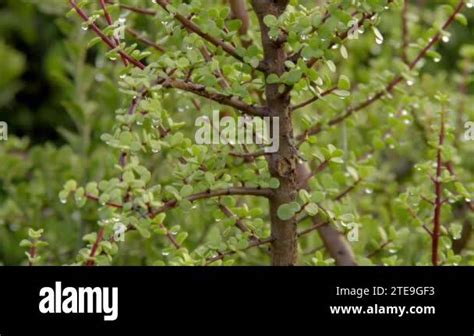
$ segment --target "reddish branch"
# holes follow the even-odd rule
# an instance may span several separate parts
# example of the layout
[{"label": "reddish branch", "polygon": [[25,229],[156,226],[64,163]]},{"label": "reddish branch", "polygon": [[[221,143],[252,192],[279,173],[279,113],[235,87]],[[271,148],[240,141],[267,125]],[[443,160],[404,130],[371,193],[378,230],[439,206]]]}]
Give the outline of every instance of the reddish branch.
[{"label": "reddish branch", "polygon": [[91,266],[95,265],[94,257],[95,259],[95,257],[100,244],[103,240],[105,232],[105,230],[103,227],[98,231],[96,240],[93,245],[90,252],[89,259],[86,263],[86,266]]},{"label": "reddish branch", "polygon": [[439,265],[439,242],[441,226],[441,211],[443,203],[444,203],[442,198],[443,194],[442,175],[443,169],[444,167],[442,155],[443,147],[445,140],[445,113],[443,107],[441,114],[441,123],[440,127],[438,147],[437,151],[436,176],[432,179],[435,187],[435,193],[436,197],[434,202],[434,206],[433,229],[431,236],[432,240],[432,262],[434,266]]},{"label": "reddish branch", "polygon": [[[99,27],[95,22],[90,22],[90,17],[86,13],[86,12],[79,8],[75,0],[70,0],[71,5],[82,19],[85,23],[86,22],[108,47],[113,50],[117,48],[114,41],[104,34]],[[146,67],[143,63],[137,60],[133,57],[129,55],[125,52],[121,50],[117,50],[118,54],[125,59],[139,68],[143,70]]]},{"label": "reddish branch", "polygon": [[[104,13],[105,18],[107,23],[109,26],[113,25],[113,20],[110,14],[107,9],[106,5],[105,0],[99,0],[100,5]],[[120,44],[120,42],[118,38],[114,37],[113,40],[115,43],[115,44],[117,48]],[[126,67],[128,64],[128,63],[127,59],[122,56],[121,57],[122,61]]]},{"label": "reddish branch", "polygon": [[33,247],[32,245],[29,251],[29,260],[30,258],[29,262],[29,266],[33,266],[33,261],[32,263],[31,259],[35,258],[37,250],[37,248],[33,243]]},{"label": "reddish branch", "polygon": [[[331,126],[337,125],[355,113],[371,105],[389,93],[391,93],[396,86],[403,81],[403,76],[399,75],[394,78],[386,87],[384,90],[377,93],[365,101],[354,107],[349,108],[346,112],[339,116],[330,120],[327,124]],[[441,38],[443,32],[438,32],[420,52],[417,56],[409,65],[409,69],[413,70],[422,58],[424,58],[426,54]],[[448,28],[454,20],[456,16],[464,7],[464,1],[460,1],[453,12],[443,26],[441,30],[444,30]],[[302,134],[296,138],[300,141],[304,140],[308,136],[320,133],[323,129],[323,125],[319,123]]]}]

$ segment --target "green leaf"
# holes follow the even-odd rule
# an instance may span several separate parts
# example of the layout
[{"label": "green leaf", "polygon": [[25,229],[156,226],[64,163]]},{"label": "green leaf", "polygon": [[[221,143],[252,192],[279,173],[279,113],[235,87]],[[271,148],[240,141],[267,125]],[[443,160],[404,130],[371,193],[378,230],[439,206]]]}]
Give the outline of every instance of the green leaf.
[{"label": "green leaf", "polygon": [[460,23],[461,25],[466,26],[468,25],[468,21],[465,15],[461,13],[457,13],[455,16],[456,21]]},{"label": "green leaf", "polygon": [[310,200],[311,196],[307,190],[303,189],[299,190],[299,196],[301,200],[305,203],[308,203]]},{"label": "green leaf", "polygon": [[75,191],[75,190],[77,187],[77,182],[74,180],[70,180],[66,182],[64,186],[64,190],[68,192]]},{"label": "green leaf", "polygon": [[336,66],[333,61],[329,60],[327,61],[326,62],[326,63],[330,71],[334,73],[335,71],[336,73]]},{"label": "green leaf", "polygon": [[158,226],[162,224],[163,223],[165,218],[166,218],[166,213],[161,213],[157,215],[153,218],[152,224],[153,222],[153,225],[158,225]]},{"label": "green leaf", "polygon": [[33,244],[29,241],[30,240],[24,239],[20,242],[19,246],[22,247],[30,248]]},{"label": "green leaf", "polygon": [[286,84],[291,85],[296,84],[301,78],[303,74],[303,72],[302,71],[298,69],[295,69],[287,73],[286,80]]},{"label": "green leaf", "polygon": [[191,185],[187,184],[182,187],[180,191],[180,194],[182,197],[186,197],[192,194],[193,192],[193,187]]},{"label": "green leaf", "polygon": [[338,96],[341,97],[347,97],[351,95],[352,94],[348,91],[344,90],[334,90],[333,93]]},{"label": "green leaf", "polygon": [[266,15],[263,20],[266,26],[270,28],[277,25],[278,23],[278,19],[273,15]]},{"label": "green leaf", "polygon": [[30,228],[28,231],[28,234],[30,238],[36,240],[40,239],[44,230],[43,229],[35,230]]},{"label": "green leaf", "polygon": [[311,197],[312,202],[317,203],[322,202],[325,198],[325,194],[323,192],[319,191],[313,191]]},{"label": "green leaf", "polygon": [[123,174],[123,178],[124,182],[129,183],[130,183],[135,180],[135,177],[132,171],[127,171]]},{"label": "green leaf", "polygon": [[280,206],[277,211],[277,216],[282,220],[288,220],[292,218],[295,214],[297,212],[301,209],[300,205],[296,202],[290,202],[292,203],[284,204],[280,205]]},{"label": "green leaf", "polygon": [[347,76],[343,75],[341,75],[338,82],[338,88],[342,90],[346,90],[346,91],[350,90],[351,86],[350,80]]},{"label": "green leaf", "polygon": [[268,84],[275,84],[280,83],[280,77],[279,79],[278,75],[271,73],[273,74],[270,74],[267,78],[267,80],[266,80]]},{"label": "green leaf", "polygon": [[305,210],[310,216],[314,216],[318,213],[319,209],[319,207],[314,203],[310,203],[305,206]]},{"label": "green leaf", "polygon": [[188,237],[188,233],[186,232],[180,232],[176,237],[176,242],[177,240],[178,244],[183,244],[183,243],[186,239]]},{"label": "green leaf", "polygon": [[279,179],[275,178],[271,178],[269,182],[269,184],[270,188],[275,189],[279,188],[280,184],[280,183]]},{"label": "green leaf", "polygon": [[463,228],[461,224],[457,223],[453,223],[449,225],[449,230],[454,240],[460,239],[461,237],[462,230]]}]

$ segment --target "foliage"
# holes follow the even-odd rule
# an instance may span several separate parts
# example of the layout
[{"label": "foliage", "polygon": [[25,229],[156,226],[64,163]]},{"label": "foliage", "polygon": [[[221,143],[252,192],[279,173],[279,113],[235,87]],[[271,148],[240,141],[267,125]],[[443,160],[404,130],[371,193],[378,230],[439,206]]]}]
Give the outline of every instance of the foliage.
[{"label": "foliage", "polygon": [[[56,128],[65,144],[29,144],[28,140],[12,136],[0,148],[0,260],[6,263],[101,265],[233,265],[291,264],[314,265],[430,265],[474,265],[472,238],[474,178],[474,142],[464,141],[464,123],[474,119],[472,74],[474,66],[470,4],[465,1],[435,1],[427,7],[400,0],[318,1],[284,1],[254,0],[246,18],[221,1],[148,1],[135,0],[106,2],[87,0],[59,6],[53,1],[27,5],[56,18],[54,24],[62,39],[49,46],[44,65],[46,76],[58,93],[48,107],[54,115],[60,109],[69,117]],[[210,115],[217,109],[222,116],[280,116],[280,150],[274,155],[263,154],[260,145],[195,144],[195,118]],[[12,104],[21,85],[21,74],[30,65],[23,55],[6,43],[0,43],[7,75],[0,82],[0,107]],[[125,40],[116,36],[125,21]],[[240,29],[248,18],[249,30]],[[20,10],[10,3],[9,10]]]}]

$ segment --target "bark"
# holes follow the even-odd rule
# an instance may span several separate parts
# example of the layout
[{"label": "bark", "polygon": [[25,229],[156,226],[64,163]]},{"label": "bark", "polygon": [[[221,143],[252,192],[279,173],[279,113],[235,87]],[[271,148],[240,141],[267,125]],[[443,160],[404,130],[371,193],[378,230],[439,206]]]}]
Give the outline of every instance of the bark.
[{"label": "bark", "polygon": [[[270,117],[278,117],[280,131],[279,136],[280,146],[278,152],[272,154],[267,157],[271,175],[279,179],[280,185],[271,198],[270,202],[272,238],[272,265],[281,266],[296,265],[297,261],[297,235],[295,218],[288,220],[281,220],[277,215],[278,209],[281,205],[295,201],[297,193],[296,168],[297,164],[297,157],[294,145],[293,129],[290,111],[290,100],[289,89],[281,93],[277,84],[267,84],[265,88],[267,106]],[[263,21],[264,17],[268,15],[281,16],[289,1],[275,0],[253,0],[252,5],[260,23],[262,45],[264,50],[264,61],[268,75],[273,73],[279,76],[285,72],[286,53],[282,44],[276,43],[269,38],[268,28]]]}]

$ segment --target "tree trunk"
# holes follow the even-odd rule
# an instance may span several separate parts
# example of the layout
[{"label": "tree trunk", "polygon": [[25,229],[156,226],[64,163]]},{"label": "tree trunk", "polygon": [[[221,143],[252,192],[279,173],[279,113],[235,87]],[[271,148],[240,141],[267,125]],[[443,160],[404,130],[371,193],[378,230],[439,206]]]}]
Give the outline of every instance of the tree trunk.
[{"label": "tree trunk", "polygon": [[[270,198],[271,224],[273,242],[272,247],[272,264],[276,266],[282,266],[295,265],[297,261],[297,243],[296,220],[293,218],[289,220],[281,220],[277,215],[278,208],[283,204],[295,201],[297,193],[296,173],[297,157],[294,145],[293,129],[290,111],[290,90],[285,90],[282,94],[279,90],[279,84],[266,84],[265,92],[268,111],[273,123],[273,117],[278,117],[279,127],[279,148],[277,152],[267,156],[270,171],[272,176],[278,178],[280,182],[279,188],[275,191],[274,196]],[[289,1],[267,0],[253,0],[252,5],[258,17],[261,31],[261,36],[264,53],[264,62],[267,69],[267,74],[272,74],[282,75],[285,71],[284,63],[287,57],[283,44],[279,44],[269,38],[268,28],[263,21],[264,17],[268,15],[281,16]]]},{"label": "tree trunk", "polygon": [[[298,163],[297,151],[294,145],[294,138],[290,107],[290,91],[287,87],[282,93],[278,88],[283,84],[266,84],[265,90],[267,107],[271,117],[278,117],[279,127],[279,148],[277,152],[267,157],[271,175],[279,179],[280,185],[270,199],[271,225],[273,242],[272,243],[272,265],[279,266],[295,265],[298,259],[297,248],[297,225],[295,217],[289,220],[281,220],[277,215],[278,208],[282,205],[296,200],[298,188],[307,188],[306,183],[302,183],[309,173],[309,169],[303,164]],[[271,40],[268,34],[269,29],[263,22],[264,16],[271,15],[278,17],[284,12],[289,0],[252,0],[252,5],[258,17],[261,31],[261,37],[264,53],[264,63],[268,75],[273,73],[279,76],[285,72],[285,62],[287,58],[283,43]],[[320,228],[319,233],[329,253],[335,260],[337,265],[355,265],[354,256],[350,247],[341,233],[329,225]],[[318,222],[319,218],[315,216],[314,221]]]}]

